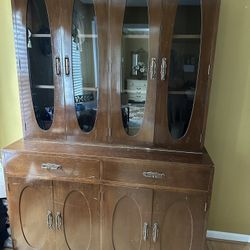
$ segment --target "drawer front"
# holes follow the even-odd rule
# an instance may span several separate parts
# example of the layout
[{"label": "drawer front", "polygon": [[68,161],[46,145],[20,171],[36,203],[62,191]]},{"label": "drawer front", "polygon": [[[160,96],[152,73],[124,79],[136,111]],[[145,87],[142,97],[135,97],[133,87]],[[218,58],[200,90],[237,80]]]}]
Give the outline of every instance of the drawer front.
[{"label": "drawer front", "polygon": [[147,81],[143,80],[127,80],[127,89],[132,90],[137,90],[135,89],[140,88],[146,90],[147,86]]},{"label": "drawer front", "polygon": [[208,191],[210,186],[210,179],[213,172],[213,168],[209,167],[197,166],[181,166],[175,165],[171,163],[166,163],[156,162],[148,163],[137,161],[128,161],[125,160],[121,161],[105,161],[103,169],[103,180],[110,181],[126,183],[136,185],[146,185],[161,186],[169,188],[184,189],[196,190],[201,191]]},{"label": "drawer front", "polygon": [[80,179],[91,181],[100,179],[100,162],[97,160],[88,159],[84,159],[76,157],[65,157],[46,155],[39,155],[21,154],[14,157],[5,163],[5,172],[7,175],[28,178],[34,176],[42,177],[47,178],[72,178],[82,180]]},{"label": "drawer front", "polygon": [[146,100],[146,94],[140,93],[128,93],[128,100],[131,101],[138,102],[142,102]]}]

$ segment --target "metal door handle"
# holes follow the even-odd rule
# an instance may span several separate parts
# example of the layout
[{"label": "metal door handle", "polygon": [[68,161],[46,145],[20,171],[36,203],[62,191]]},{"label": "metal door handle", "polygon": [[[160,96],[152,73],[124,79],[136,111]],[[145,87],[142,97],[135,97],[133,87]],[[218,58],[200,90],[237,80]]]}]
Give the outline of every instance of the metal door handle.
[{"label": "metal door handle", "polygon": [[61,212],[57,212],[56,217],[56,229],[60,231],[61,231],[62,227],[62,223],[63,223]]},{"label": "metal door handle", "polygon": [[167,64],[167,59],[166,58],[162,58],[161,69],[161,79],[162,81],[166,80],[167,70],[168,65]]},{"label": "metal door handle", "polygon": [[150,72],[150,76],[151,80],[155,80],[157,76],[157,62],[156,58],[152,58],[151,61]]},{"label": "metal door handle", "polygon": [[68,77],[70,74],[70,62],[69,57],[65,57],[65,73]]},{"label": "metal door handle", "polygon": [[62,166],[57,164],[49,163],[42,163],[41,167],[42,169],[53,170],[58,170],[62,169]]},{"label": "metal door handle", "polygon": [[153,228],[153,233],[152,231],[153,238],[153,242],[156,243],[159,237],[159,230],[160,232],[159,224],[158,223],[154,223]]},{"label": "metal door handle", "polygon": [[61,75],[61,64],[60,57],[56,57],[55,62],[56,60],[56,75],[59,76]]},{"label": "metal door handle", "polygon": [[147,172],[143,172],[143,176],[146,178],[158,179],[162,179],[166,177],[166,174],[164,173],[155,172],[149,171],[145,171]]},{"label": "metal door handle", "polygon": [[47,225],[49,230],[53,230],[53,215],[51,211],[49,210],[48,209],[47,220]]},{"label": "metal door handle", "polygon": [[145,222],[144,224],[143,233],[143,240],[146,241],[148,240],[149,232],[149,227],[148,223]]}]

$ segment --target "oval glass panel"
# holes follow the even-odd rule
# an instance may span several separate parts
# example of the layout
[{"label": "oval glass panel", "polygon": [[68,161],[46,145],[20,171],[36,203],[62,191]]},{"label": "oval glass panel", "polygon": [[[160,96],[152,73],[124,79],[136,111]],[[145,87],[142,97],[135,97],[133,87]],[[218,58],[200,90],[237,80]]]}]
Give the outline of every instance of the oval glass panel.
[{"label": "oval glass panel", "polygon": [[187,0],[189,1],[179,0],[176,16],[172,43],[170,63],[170,73],[168,93],[168,118],[169,130],[173,138],[178,139],[184,136],[188,128],[192,114],[194,101],[196,90],[200,56],[201,30],[201,0]]},{"label": "oval glass panel", "polygon": [[124,197],[118,202],[113,215],[113,224],[112,228],[114,249],[119,250],[137,249],[141,249],[141,239],[142,235],[141,224],[142,224],[140,211],[137,205],[134,200],[129,197]]},{"label": "oval glass panel", "polygon": [[75,106],[78,122],[81,129],[85,132],[91,132],[95,124],[97,110],[99,89],[99,56],[98,45],[97,22],[94,5],[92,0],[75,0],[74,4],[72,30],[72,56],[73,78],[73,83]]},{"label": "oval glass panel", "polygon": [[149,21],[147,0],[133,1],[135,0],[127,0],[124,17],[122,44],[122,59],[121,63],[122,67],[121,86],[121,110],[123,125],[128,135],[132,136],[137,134],[139,131],[143,122],[145,104],[147,93],[148,58],[149,46]]},{"label": "oval glass panel", "polygon": [[90,242],[91,238],[91,219],[90,208],[88,203],[84,195],[79,192],[73,190],[68,196],[65,202],[63,215],[64,221],[64,231],[65,237],[68,247],[72,250],[85,249],[89,249]]},{"label": "oval glass panel", "polygon": [[48,16],[44,0],[28,0],[27,19],[27,41],[28,59],[30,79],[30,85],[34,110],[36,119],[38,124],[40,128],[44,130],[48,130],[51,126],[53,121],[54,107],[54,92],[53,69],[51,38]]}]

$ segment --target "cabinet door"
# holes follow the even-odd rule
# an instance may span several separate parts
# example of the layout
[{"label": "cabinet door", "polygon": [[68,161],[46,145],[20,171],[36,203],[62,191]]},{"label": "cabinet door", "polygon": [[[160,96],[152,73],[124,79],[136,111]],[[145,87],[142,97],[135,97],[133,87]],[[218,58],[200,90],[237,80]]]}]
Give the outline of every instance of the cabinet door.
[{"label": "cabinet door", "polygon": [[154,195],[154,199],[152,227],[152,250],[174,250],[178,249],[185,250],[200,250],[204,249],[205,237],[206,199],[206,195],[191,195],[179,193],[174,193],[163,191],[156,191]]},{"label": "cabinet door", "polygon": [[115,143],[145,145],[150,145],[153,143],[156,95],[156,89],[158,66],[158,55],[161,14],[161,0],[144,0],[140,1],[122,0],[112,0],[110,7],[110,50],[111,60],[110,65],[111,69],[111,101],[110,105],[111,109],[111,123],[110,125],[112,130],[111,141]]},{"label": "cabinet door", "polygon": [[18,65],[20,88],[21,104],[22,108],[24,133],[26,137],[47,138],[45,139],[65,138],[64,105],[64,93],[61,75],[61,47],[60,14],[61,8],[57,8],[60,4],[60,0],[13,0],[14,26],[16,50]]},{"label": "cabinet door", "polygon": [[64,77],[66,105],[67,138],[72,141],[87,142],[105,142],[107,139],[108,115],[108,100],[107,87],[108,83],[107,60],[107,50],[108,44],[107,40],[108,20],[108,0],[63,0],[62,21],[63,26],[64,56]]},{"label": "cabinet door", "polygon": [[102,216],[103,220],[102,229],[102,243],[103,249],[114,250],[146,250],[150,248],[149,229],[151,223],[152,203],[152,199],[153,191],[145,189],[135,189],[115,187],[109,187],[105,186],[103,189],[103,212]]},{"label": "cabinet door", "polygon": [[214,54],[219,12],[219,6],[220,0],[189,0],[185,1],[179,0],[163,0],[163,8],[164,14],[162,20],[162,30],[160,42],[160,59],[161,67],[157,93],[156,125],[155,130],[155,143],[160,146],[166,147],[172,149],[195,151],[200,151],[203,147],[205,126],[206,122],[211,76]]},{"label": "cabinet door", "polygon": [[54,190],[55,219],[56,235],[56,244],[58,250],[67,250],[65,249],[74,250],[96,250],[100,249],[100,223],[99,200],[99,185],[91,185],[67,182],[54,182],[53,186]]},{"label": "cabinet door", "polygon": [[55,246],[54,242],[55,234],[53,223],[53,219],[52,182],[39,180],[34,181],[31,179],[7,178],[9,190],[8,193],[9,211],[10,221],[15,249],[29,250],[33,249],[46,250],[54,250]]}]

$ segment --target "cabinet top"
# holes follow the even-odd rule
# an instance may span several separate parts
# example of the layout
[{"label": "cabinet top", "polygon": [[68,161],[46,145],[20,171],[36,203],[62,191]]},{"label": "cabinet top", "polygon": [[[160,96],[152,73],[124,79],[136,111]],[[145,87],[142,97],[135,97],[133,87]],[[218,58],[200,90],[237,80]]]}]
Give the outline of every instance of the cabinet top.
[{"label": "cabinet top", "polygon": [[16,152],[21,153],[32,154],[36,153],[43,154],[54,154],[64,156],[70,156],[83,157],[105,159],[120,159],[122,158],[134,160],[157,161],[173,163],[178,163],[187,165],[191,165],[206,166],[213,167],[213,162],[205,149],[202,153],[191,153],[172,151],[167,150],[163,149],[149,148],[145,148],[126,146],[122,146],[101,144],[97,145],[89,144],[71,144],[63,142],[41,141],[29,140],[25,140],[21,139],[5,148],[1,151],[7,156],[8,152],[12,154]]}]

